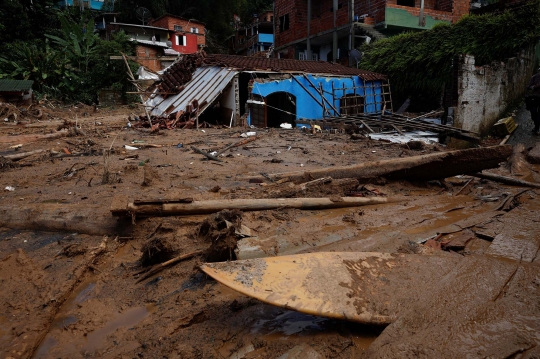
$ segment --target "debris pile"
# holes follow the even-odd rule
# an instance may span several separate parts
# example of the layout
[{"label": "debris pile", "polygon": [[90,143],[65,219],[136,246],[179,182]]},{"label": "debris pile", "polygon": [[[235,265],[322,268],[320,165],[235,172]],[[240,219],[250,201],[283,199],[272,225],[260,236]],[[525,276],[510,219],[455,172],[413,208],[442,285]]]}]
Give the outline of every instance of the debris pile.
[{"label": "debris pile", "polygon": [[238,210],[224,210],[211,215],[206,218],[201,225],[198,232],[198,236],[211,244],[205,252],[205,257],[208,262],[218,262],[236,259],[235,250],[237,247],[237,233],[242,229],[242,212]]},{"label": "debris pile", "polygon": [[[196,53],[184,55],[166,70],[161,77],[161,81],[155,85],[157,89],[166,98],[167,95],[179,93],[183,90],[183,85],[190,81],[196,69],[203,64],[203,61],[206,55],[204,51],[200,51]],[[153,91],[153,88],[149,89]]]}]

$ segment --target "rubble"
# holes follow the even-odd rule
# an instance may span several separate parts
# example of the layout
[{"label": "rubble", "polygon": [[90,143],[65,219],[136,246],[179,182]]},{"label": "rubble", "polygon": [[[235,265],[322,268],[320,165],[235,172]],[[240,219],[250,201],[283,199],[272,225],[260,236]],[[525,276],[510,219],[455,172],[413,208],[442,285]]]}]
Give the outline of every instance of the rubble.
[{"label": "rubble", "polygon": [[[517,352],[516,342],[532,348],[538,341],[528,334],[515,341],[514,333],[529,333],[517,318],[527,315],[526,328],[535,328],[539,312],[526,304],[534,302],[538,244],[538,189],[524,185],[540,183],[537,164],[521,162],[533,151],[494,146],[455,151],[440,144],[392,143],[370,139],[360,132],[356,141],[346,131],[281,129],[222,127],[200,130],[152,132],[146,117],[135,119],[132,108],[100,111],[43,103],[43,121],[16,125],[11,122],[0,124],[2,139],[55,133],[60,125],[68,135],[28,142],[0,141],[2,190],[10,185],[15,191],[0,191],[0,279],[4,287],[0,323],[0,355],[9,356],[15,351],[26,357],[76,357],[86,350],[90,356],[173,356],[190,358],[205,355],[227,358],[237,353],[268,358],[296,355],[358,357],[365,352],[374,357],[382,353],[394,358],[409,348],[416,354],[426,350],[440,358],[450,355],[471,356],[496,344],[502,354]],[[282,307],[271,306],[221,285],[199,270],[201,263],[206,267],[222,268],[244,286],[260,290],[262,301],[280,301]],[[454,335],[448,345],[436,340],[448,333],[448,327],[468,338],[484,330],[483,319],[494,327],[511,323],[503,338],[490,332],[463,343]],[[202,204],[214,204],[205,213],[164,216],[169,208],[191,209]],[[354,256],[366,252],[382,258],[334,262],[315,258],[340,255]],[[321,302],[307,315],[289,309],[308,311],[313,302],[300,299],[305,284]],[[291,261],[268,272],[263,265],[250,266],[248,260]],[[519,181],[509,184],[474,176],[480,172]],[[334,208],[300,210],[314,198]],[[256,205],[255,211],[232,211],[233,203]],[[384,327],[347,324],[349,320],[384,323]],[[212,161],[192,150],[192,146],[225,162]],[[372,203],[365,206],[344,207],[349,200]],[[420,171],[415,169],[420,160],[431,165]],[[104,172],[114,180],[101,183]],[[118,209],[120,217],[111,215],[110,207]],[[245,132],[256,132],[256,136],[240,137]],[[332,312],[344,320],[328,319]],[[516,165],[505,162],[513,154]],[[128,116],[133,127],[125,127]]]}]

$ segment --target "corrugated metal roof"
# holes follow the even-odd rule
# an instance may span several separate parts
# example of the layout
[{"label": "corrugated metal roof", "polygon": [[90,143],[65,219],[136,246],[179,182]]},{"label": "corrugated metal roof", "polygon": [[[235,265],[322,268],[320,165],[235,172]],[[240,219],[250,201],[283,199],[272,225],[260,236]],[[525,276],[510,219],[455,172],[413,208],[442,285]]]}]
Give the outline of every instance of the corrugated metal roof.
[{"label": "corrugated metal roof", "polygon": [[154,29],[168,31],[168,29],[166,28],[152,26],[133,24],[125,23],[111,22],[110,25],[115,25],[129,27],[145,28],[150,29]]},{"label": "corrugated metal roof", "polygon": [[27,91],[31,89],[34,81],[30,80],[13,80],[1,79],[0,82],[0,92],[14,92]]},{"label": "corrugated metal roof", "polygon": [[168,49],[170,47],[164,42],[154,41],[148,40],[132,39],[132,41],[136,41],[138,43],[146,45],[159,47]]},{"label": "corrugated metal roof", "polygon": [[338,64],[321,61],[308,61],[289,59],[266,58],[231,55],[216,54],[214,55],[208,55],[204,60],[205,63],[210,64],[224,66],[241,70],[257,70],[279,72],[308,73],[313,74],[331,74],[339,76],[349,76],[354,75],[358,76],[364,80],[369,81],[385,80],[386,76],[381,74],[359,69],[348,67]]},{"label": "corrugated metal roof", "polygon": [[197,100],[200,105],[200,109],[199,113],[202,113],[223,91],[231,81],[238,71],[228,68],[224,68],[217,66],[204,66],[196,69],[191,80],[186,84],[184,89],[179,93],[169,97],[162,101],[163,97],[158,96],[148,101],[146,104],[152,106],[158,105],[152,112],[153,115],[159,116],[185,110],[187,106],[191,104],[193,100]]}]

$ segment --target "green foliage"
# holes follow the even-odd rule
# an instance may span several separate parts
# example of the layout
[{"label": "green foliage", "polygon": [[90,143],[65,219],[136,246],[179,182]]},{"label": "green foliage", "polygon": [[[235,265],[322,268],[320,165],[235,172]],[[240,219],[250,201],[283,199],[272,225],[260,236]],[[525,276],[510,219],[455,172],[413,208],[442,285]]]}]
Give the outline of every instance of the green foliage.
[{"label": "green foliage", "polygon": [[491,14],[466,16],[454,25],[442,24],[423,32],[406,33],[378,41],[364,48],[364,56],[360,64],[361,68],[389,75],[393,92],[397,98],[403,98],[408,95],[419,96],[437,102],[440,96],[442,87],[452,80],[453,61],[456,55],[465,54],[474,55],[477,66],[487,64],[513,56],[520,50],[535,44],[540,37],[540,20],[539,1],[535,0],[520,8],[497,15]]},{"label": "green foliage", "polygon": [[54,49],[47,40],[44,44],[27,42],[17,42],[7,46],[9,51],[6,51],[4,56],[9,54],[9,57],[0,57],[0,78],[6,78],[34,80],[34,89],[39,92],[47,92],[58,96],[63,93],[69,93],[74,91],[78,77],[61,51]]},{"label": "green foliage", "polygon": [[56,20],[56,14],[57,10],[53,7],[55,1],[51,0],[0,0],[0,44],[3,45],[19,41],[29,41],[35,39],[44,39],[44,33],[57,25]]},{"label": "green foliage", "polygon": [[61,25],[60,36],[57,36],[48,34],[44,35],[51,40],[59,49],[65,53],[67,58],[74,64],[76,64],[78,71],[86,73],[88,70],[88,65],[90,57],[95,49],[95,45],[99,38],[93,31],[94,27],[94,22],[92,18],[87,22],[81,19],[78,23],[74,22],[64,14],[60,13],[59,18]]},{"label": "green foliage", "polygon": [[[0,78],[27,79],[34,80],[34,90],[39,94],[47,94],[54,98],[66,101],[79,101],[87,103],[96,103],[98,90],[111,86],[128,91],[131,85],[127,78],[124,61],[110,60],[111,55],[130,54],[134,53],[133,44],[124,33],[119,33],[110,41],[103,40],[93,35],[92,31],[82,32],[82,27],[68,20],[64,25],[62,37],[51,35],[47,36],[51,41],[47,40],[43,43],[39,41],[33,42],[18,42],[8,46],[6,51],[0,57]],[[87,23],[87,28],[94,29],[89,24]]]}]

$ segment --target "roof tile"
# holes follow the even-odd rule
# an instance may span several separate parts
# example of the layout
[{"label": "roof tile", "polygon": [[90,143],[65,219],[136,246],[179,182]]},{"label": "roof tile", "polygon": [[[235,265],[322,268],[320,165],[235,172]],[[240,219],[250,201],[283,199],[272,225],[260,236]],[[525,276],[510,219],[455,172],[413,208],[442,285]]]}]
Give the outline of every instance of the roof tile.
[{"label": "roof tile", "polygon": [[332,63],[321,61],[305,61],[289,59],[251,57],[232,55],[215,54],[209,55],[205,58],[204,62],[208,64],[212,64],[230,67],[247,71],[250,70],[254,71],[258,70],[265,71],[288,72],[300,72],[316,74],[327,74],[347,76],[355,75],[369,81],[386,79],[385,75]]}]

